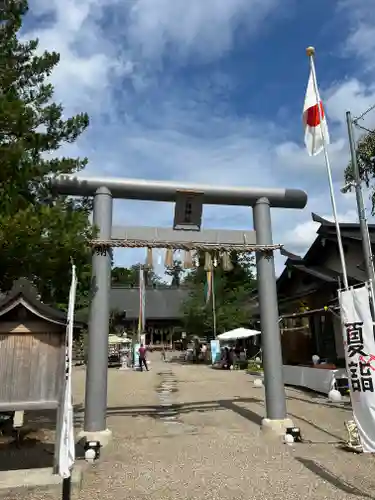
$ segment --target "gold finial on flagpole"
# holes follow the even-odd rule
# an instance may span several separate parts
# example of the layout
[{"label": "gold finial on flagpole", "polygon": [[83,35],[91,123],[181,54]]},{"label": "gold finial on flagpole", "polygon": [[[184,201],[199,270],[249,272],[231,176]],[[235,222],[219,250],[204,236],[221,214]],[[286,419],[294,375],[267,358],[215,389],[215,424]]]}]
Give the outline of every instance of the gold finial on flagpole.
[{"label": "gold finial on flagpole", "polygon": [[306,53],[308,57],[311,57],[315,55],[315,48],[311,46],[310,46],[306,48]]}]

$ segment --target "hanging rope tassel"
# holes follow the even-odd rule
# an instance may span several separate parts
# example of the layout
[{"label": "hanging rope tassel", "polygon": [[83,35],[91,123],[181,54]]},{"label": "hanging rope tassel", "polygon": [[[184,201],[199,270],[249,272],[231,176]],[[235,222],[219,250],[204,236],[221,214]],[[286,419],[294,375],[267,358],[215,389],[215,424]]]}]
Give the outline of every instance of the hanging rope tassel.
[{"label": "hanging rope tassel", "polygon": [[185,251],[184,254],[184,261],[183,265],[184,269],[192,269],[193,267],[193,260],[192,253],[189,251]]},{"label": "hanging rope tassel", "polygon": [[169,248],[166,251],[165,258],[165,262],[164,264],[166,268],[172,268],[173,266],[173,250]]},{"label": "hanging rope tassel", "polygon": [[205,271],[209,271],[212,270],[213,267],[212,262],[212,258],[210,253],[208,252],[206,252],[205,255],[205,260],[204,269]]},{"label": "hanging rope tassel", "polygon": [[153,269],[153,252],[152,248],[147,248],[147,253],[145,266],[149,269]]},{"label": "hanging rope tassel", "polygon": [[222,256],[222,260],[223,270],[227,272],[229,272],[233,270],[233,264],[232,264],[229,252],[223,252]]},{"label": "hanging rope tassel", "polygon": [[163,255],[163,251],[159,249],[157,249],[157,265],[160,266],[162,265]]},{"label": "hanging rope tassel", "polygon": [[197,252],[194,253],[193,262],[193,266],[197,268],[200,266],[199,253]]}]

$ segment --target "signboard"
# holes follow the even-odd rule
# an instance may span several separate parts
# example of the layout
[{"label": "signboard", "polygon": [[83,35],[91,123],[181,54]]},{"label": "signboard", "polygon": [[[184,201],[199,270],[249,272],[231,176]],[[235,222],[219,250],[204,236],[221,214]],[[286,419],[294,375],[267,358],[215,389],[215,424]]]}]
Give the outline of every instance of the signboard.
[{"label": "signboard", "polygon": [[375,369],[375,346],[373,325],[369,297],[369,288],[367,284],[358,288],[340,291],[339,298],[343,330],[345,354],[351,397],[354,419],[356,423],[362,447],[364,452],[375,453],[375,395],[374,391]]},{"label": "signboard", "polygon": [[210,341],[211,353],[211,363],[214,364],[220,361],[220,353],[221,355],[220,348],[220,344],[219,340],[212,340]]},{"label": "signboard", "polygon": [[173,229],[176,230],[189,230],[200,231],[202,221],[203,203],[203,193],[184,191],[179,191],[176,195],[175,211]]},{"label": "signboard", "polygon": [[135,343],[133,346],[133,351],[134,369],[136,370],[140,368],[139,361],[139,356],[138,352],[140,347],[140,343]]}]

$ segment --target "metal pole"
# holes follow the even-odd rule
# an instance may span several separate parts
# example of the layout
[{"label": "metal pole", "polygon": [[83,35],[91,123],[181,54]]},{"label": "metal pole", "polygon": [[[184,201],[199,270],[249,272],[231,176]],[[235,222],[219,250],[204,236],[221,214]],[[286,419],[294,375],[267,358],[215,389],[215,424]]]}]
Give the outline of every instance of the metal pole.
[{"label": "metal pole", "polygon": [[372,250],[368,228],[362,190],[359,170],[356,153],[355,143],[354,139],[353,122],[351,116],[351,112],[347,110],[346,117],[350,149],[352,169],[353,174],[358,214],[362,239],[362,247],[365,260],[366,274],[367,278],[370,282],[372,289],[373,289],[375,282],[375,276],[373,263]]},{"label": "metal pole", "polygon": [[215,291],[214,272],[215,267],[213,265],[211,276],[212,297],[212,304],[213,320],[213,324],[214,338],[216,339],[217,332],[216,317],[216,306]]},{"label": "metal pole", "polygon": [[62,485],[62,500],[71,500],[71,476],[67,478],[63,478]]},{"label": "metal pole", "polygon": [[140,344],[144,335],[145,329],[145,310],[146,290],[145,273],[146,271],[144,266],[140,265],[139,272],[139,306],[138,329],[138,343]]},{"label": "metal pole", "polygon": [[137,341],[139,345],[141,343],[142,325],[142,317],[143,313],[142,306],[142,294],[143,280],[144,278],[142,265],[140,265],[139,270],[139,307],[138,322]]},{"label": "metal pole", "polygon": [[[275,271],[273,252],[269,255],[257,252],[256,257],[257,277],[261,327],[265,393],[266,407],[266,417],[271,420],[282,420],[286,418],[286,404],[284,387],[281,345]],[[260,198],[253,207],[254,225],[258,245],[272,245],[272,236],[270,202],[267,198]]]},{"label": "metal pole", "polygon": [[[92,259],[92,298],[90,308],[88,342],[88,359],[86,379],[86,386],[85,409],[84,430],[88,432],[106,431],[107,392],[108,350],[109,320],[110,310],[109,302],[111,279],[111,258],[110,251],[94,252]],[[112,218],[112,194],[106,187],[101,187],[96,192],[94,197],[93,224],[99,228],[99,239],[109,240],[111,236]]]}]

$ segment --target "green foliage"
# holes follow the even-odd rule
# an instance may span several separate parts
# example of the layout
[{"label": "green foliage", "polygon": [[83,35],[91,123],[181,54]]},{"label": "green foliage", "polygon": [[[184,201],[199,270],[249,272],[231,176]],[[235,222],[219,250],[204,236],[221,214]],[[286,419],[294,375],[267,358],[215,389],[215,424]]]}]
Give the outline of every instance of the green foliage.
[{"label": "green foliage", "polygon": [[[361,179],[366,183],[367,187],[371,186],[375,176],[375,133],[368,133],[359,140],[357,145],[356,152],[357,160]],[[348,183],[354,181],[352,166],[351,161],[345,171],[345,182]],[[374,186],[372,186],[372,211],[375,212],[375,195]],[[347,189],[351,190],[352,188]]]},{"label": "green foliage", "polygon": [[[112,284],[119,286],[132,286],[136,287],[139,286],[139,269],[141,264],[135,264],[129,268],[121,267],[114,267],[112,270]],[[146,270],[145,277],[146,286],[158,285],[163,284],[162,280],[159,276],[155,274],[153,270]]]},{"label": "green foliage", "polygon": [[185,272],[185,271],[182,264],[180,260],[174,260],[173,262],[173,266],[168,268],[165,270],[165,274],[172,277],[171,286],[174,286],[179,287],[181,283],[183,280],[183,276]]},{"label": "green foliage", "polygon": [[121,312],[120,311],[116,309],[112,309],[110,312],[109,323],[109,334],[116,334],[117,332],[117,328],[119,325],[119,321],[121,316]]},{"label": "green foliage", "polygon": [[[73,347],[76,359],[81,360],[87,362],[88,346],[88,329],[84,328],[75,333]],[[114,334],[118,333],[118,328],[121,323],[121,317],[122,313],[116,309],[110,310],[109,325],[109,334]],[[88,324],[89,316],[89,308],[80,309],[75,318]]]},{"label": "green foliage", "polygon": [[247,369],[249,372],[253,372],[262,373],[263,371],[263,367],[261,363],[254,360],[249,360],[247,367]]},{"label": "green foliage", "polygon": [[88,347],[88,332],[87,328],[80,330],[78,334],[74,336],[73,345],[73,355],[76,360],[87,363]]},{"label": "green foliage", "polygon": [[[253,258],[246,254],[240,254],[232,253],[231,258],[233,266],[233,271],[225,272],[220,265],[214,271],[215,304],[217,333],[223,332],[241,326],[248,326],[251,317],[248,305],[250,295],[256,284],[253,273]],[[204,289],[206,281],[206,273],[204,269],[204,256],[200,255],[200,266],[189,273],[184,282],[193,288],[188,299],[183,306],[184,322],[184,327],[187,333],[211,337],[213,336],[213,318],[212,297],[208,304],[205,304]]]},{"label": "green foliage", "polygon": [[89,122],[87,114],[82,114],[63,120],[63,106],[53,102],[53,86],[48,82],[48,78],[59,61],[59,54],[46,52],[37,56],[38,40],[21,43],[17,36],[28,8],[27,0],[11,0],[4,3],[0,15],[0,154],[1,162],[0,183],[0,289],[7,290],[18,277],[23,276],[33,281],[38,288],[44,301],[65,308],[69,295],[71,257],[76,264],[79,283],[78,296],[80,300],[76,307],[83,307],[89,300],[91,253],[86,242],[91,236],[88,221],[90,203],[86,200],[79,202],[54,194],[50,185],[50,178],[60,174],[72,174],[82,169],[87,163],[86,159],[57,158],[51,155],[65,143],[73,143],[87,127]]}]

